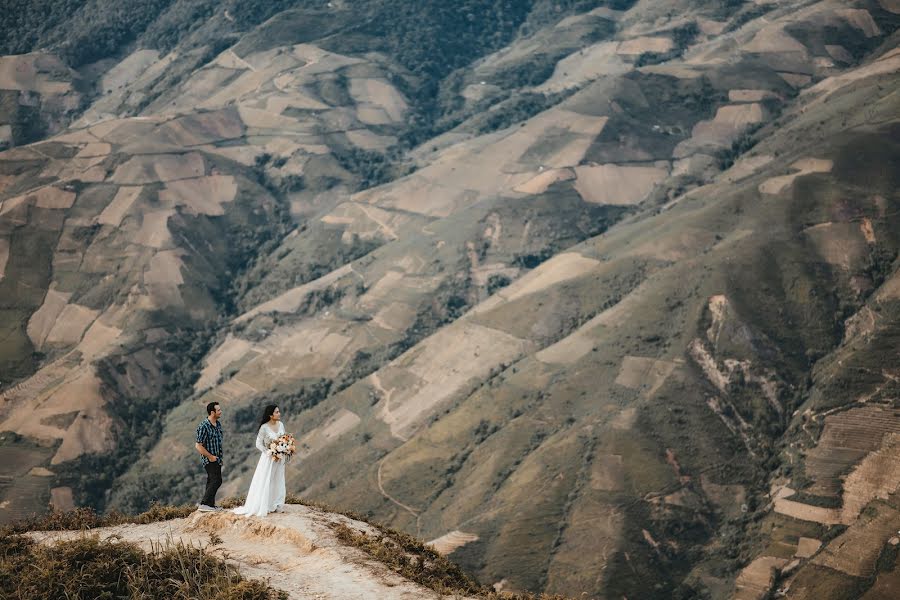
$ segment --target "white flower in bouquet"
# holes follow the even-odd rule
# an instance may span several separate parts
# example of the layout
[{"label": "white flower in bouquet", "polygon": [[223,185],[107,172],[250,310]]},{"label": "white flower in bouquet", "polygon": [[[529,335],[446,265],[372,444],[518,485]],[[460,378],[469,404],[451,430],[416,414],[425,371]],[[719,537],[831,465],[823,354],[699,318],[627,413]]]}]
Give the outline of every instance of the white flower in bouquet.
[{"label": "white flower in bouquet", "polygon": [[284,434],[274,440],[269,444],[268,451],[269,455],[276,461],[284,460],[286,461],[292,457],[296,450],[295,439],[292,434]]}]

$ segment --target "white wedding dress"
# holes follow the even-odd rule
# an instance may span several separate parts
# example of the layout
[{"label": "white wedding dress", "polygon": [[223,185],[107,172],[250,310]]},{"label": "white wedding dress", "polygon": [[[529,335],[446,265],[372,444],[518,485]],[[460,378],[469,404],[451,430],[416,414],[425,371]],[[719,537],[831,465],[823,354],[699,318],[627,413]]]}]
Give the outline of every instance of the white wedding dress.
[{"label": "white wedding dress", "polygon": [[256,440],[256,447],[262,452],[249,489],[244,505],[234,509],[234,513],[249,516],[264,516],[268,513],[275,511],[284,505],[286,493],[285,480],[285,460],[275,461],[269,456],[266,451],[270,443],[285,432],[284,426],[279,420],[277,431],[273,430],[268,423],[261,425]]}]

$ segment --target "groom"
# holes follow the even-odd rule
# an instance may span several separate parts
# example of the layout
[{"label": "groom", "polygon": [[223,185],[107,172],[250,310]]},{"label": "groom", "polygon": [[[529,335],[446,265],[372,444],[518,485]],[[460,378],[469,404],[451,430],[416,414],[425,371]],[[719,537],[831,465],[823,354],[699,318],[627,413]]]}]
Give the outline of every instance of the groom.
[{"label": "groom", "polygon": [[195,447],[202,457],[202,461],[207,474],[207,480],[204,497],[198,506],[198,511],[209,512],[223,509],[215,505],[215,496],[222,482],[221,463],[223,452],[223,440],[222,427],[219,421],[222,413],[219,403],[211,402],[206,407],[208,417],[201,422],[196,431],[196,440]]}]

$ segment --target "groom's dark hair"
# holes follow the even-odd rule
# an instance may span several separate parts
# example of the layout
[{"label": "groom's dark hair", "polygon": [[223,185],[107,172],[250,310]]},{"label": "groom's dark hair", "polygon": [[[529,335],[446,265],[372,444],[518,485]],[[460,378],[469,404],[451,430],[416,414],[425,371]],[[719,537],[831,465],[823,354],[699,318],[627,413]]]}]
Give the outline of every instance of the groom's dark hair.
[{"label": "groom's dark hair", "polygon": [[208,415],[215,411],[215,407],[219,405],[219,403],[217,402],[209,402],[206,407],[207,413]]}]

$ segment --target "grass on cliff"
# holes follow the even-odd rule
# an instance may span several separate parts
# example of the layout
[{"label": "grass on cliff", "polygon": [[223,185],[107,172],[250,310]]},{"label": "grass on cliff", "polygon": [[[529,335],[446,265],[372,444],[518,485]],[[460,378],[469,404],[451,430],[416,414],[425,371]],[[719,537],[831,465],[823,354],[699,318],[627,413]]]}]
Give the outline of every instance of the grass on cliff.
[{"label": "grass on cliff", "polygon": [[243,579],[235,568],[197,548],[179,543],[155,546],[147,553],[134,543],[98,540],[97,536],[60,542],[52,546],[45,546],[19,534],[0,537],[0,597],[33,600],[124,598],[147,600],[193,599],[206,600],[286,600],[287,595],[269,588],[263,581]]}]

